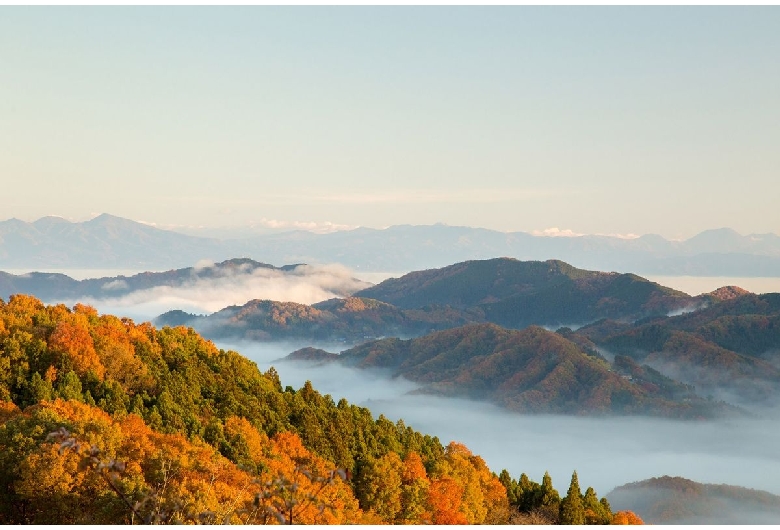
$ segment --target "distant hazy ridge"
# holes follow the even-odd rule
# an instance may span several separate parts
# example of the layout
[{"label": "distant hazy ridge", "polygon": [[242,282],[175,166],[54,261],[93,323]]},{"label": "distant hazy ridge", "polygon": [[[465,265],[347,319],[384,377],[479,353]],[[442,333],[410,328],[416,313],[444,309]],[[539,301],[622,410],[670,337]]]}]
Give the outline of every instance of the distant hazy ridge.
[{"label": "distant hazy ridge", "polygon": [[232,239],[202,238],[161,229],[106,214],[76,224],[57,217],[46,217],[31,223],[13,219],[0,222],[0,268],[119,268],[160,269],[185,267],[204,259],[218,261],[238,257],[249,257],[267,263],[338,263],[363,271],[401,271],[439,267],[460,261],[504,256],[527,260],[560,259],[582,268],[645,274],[719,276],[780,276],[780,236],[773,234],[754,234],[743,236],[727,228],[705,231],[685,241],[670,241],[652,234],[633,239],[606,236],[544,237],[522,232],[506,233],[486,229],[440,225],[415,226],[400,225],[381,230],[365,228],[324,234],[296,231]]}]

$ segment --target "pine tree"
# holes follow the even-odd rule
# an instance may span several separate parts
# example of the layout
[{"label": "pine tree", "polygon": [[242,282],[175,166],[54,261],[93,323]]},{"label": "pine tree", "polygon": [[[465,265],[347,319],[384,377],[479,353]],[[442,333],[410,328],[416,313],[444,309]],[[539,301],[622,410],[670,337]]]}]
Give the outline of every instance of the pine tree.
[{"label": "pine tree", "polygon": [[604,497],[600,499],[600,503],[604,508],[607,511],[611,513],[611,507],[608,501],[605,497]]},{"label": "pine tree", "polygon": [[519,501],[517,494],[518,485],[516,480],[512,479],[507,470],[503,469],[499,475],[499,480],[506,490],[507,494],[507,498],[511,506],[512,505],[517,505]]},{"label": "pine tree", "polygon": [[42,401],[46,401],[51,400],[54,394],[54,390],[51,383],[41,377],[40,373],[35,372],[32,377],[28,386],[29,398],[29,404],[36,404]]},{"label": "pine tree", "polygon": [[528,512],[536,506],[536,497],[541,486],[537,483],[530,480],[526,474],[522,473],[518,482],[516,493],[518,501],[518,507],[521,512]]},{"label": "pine tree", "polygon": [[605,498],[599,500],[595,491],[592,487],[588,487],[583,497],[583,505],[585,512],[585,519],[586,524],[610,524],[612,517],[611,510]]},{"label": "pine tree", "polygon": [[546,506],[557,505],[560,501],[559,493],[554,488],[552,484],[552,480],[548,472],[545,472],[541,486],[537,493],[537,500],[536,504],[539,506]]},{"label": "pine tree", "polygon": [[57,386],[57,395],[63,399],[68,400],[72,400],[83,401],[82,386],[81,382],[77,374],[73,371],[70,371],[62,377]]},{"label": "pine tree", "polygon": [[560,508],[560,524],[579,525],[585,524],[585,511],[583,505],[583,501],[576,471],[572,475],[570,486],[567,492],[567,496],[561,501]]},{"label": "pine tree", "polygon": [[552,524],[556,524],[559,515],[560,507],[560,498],[559,494],[552,484],[552,480],[548,472],[545,472],[542,483],[534,492],[533,501],[528,510],[530,512],[537,511],[540,515],[546,519]]}]

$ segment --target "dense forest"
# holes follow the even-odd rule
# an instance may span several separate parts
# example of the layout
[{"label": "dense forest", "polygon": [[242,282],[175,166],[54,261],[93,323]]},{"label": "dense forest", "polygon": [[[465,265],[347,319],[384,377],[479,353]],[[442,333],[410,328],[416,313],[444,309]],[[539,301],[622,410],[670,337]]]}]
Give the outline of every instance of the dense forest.
[{"label": "dense forest", "polygon": [[367,409],[321,395],[308,383],[298,390],[283,386],[273,368],[262,374],[255,364],[235,352],[221,350],[187,327],[162,327],[101,314],[89,306],[45,305],[31,296],[13,295],[7,303],[0,300],[0,524],[184,522],[231,523],[407,523],[462,524],[523,522],[548,523],[639,523],[634,513],[612,513],[608,503],[589,488],[582,494],[575,472],[566,496],[560,497],[547,474],[539,484],[522,475],[516,480],[505,471],[496,476],[479,456],[455,441],[448,444],[381,416],[375,419]]}]

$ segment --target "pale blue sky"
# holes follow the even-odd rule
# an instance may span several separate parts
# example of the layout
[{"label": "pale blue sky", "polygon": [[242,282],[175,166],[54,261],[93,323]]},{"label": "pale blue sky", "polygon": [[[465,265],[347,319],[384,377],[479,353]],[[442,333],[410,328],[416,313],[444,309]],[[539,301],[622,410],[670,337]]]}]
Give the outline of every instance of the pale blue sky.
[{"label": "pale blue sky", "polygon": [[32,220],[51,213],[80,221],[102,212],[165,225],[236,225],[264,219],[373,226],[440,222],[526,231],[557,227],[580,233],[659,233],[668,237],[686,237],[706,228],[729,226],[743,233],[780,232],[780,8],[553,7],[459,8],[324,8],[296,7],[190,8],[106,7],[100,8],[0,7],[0,170],[4,192],[0,217]]}]

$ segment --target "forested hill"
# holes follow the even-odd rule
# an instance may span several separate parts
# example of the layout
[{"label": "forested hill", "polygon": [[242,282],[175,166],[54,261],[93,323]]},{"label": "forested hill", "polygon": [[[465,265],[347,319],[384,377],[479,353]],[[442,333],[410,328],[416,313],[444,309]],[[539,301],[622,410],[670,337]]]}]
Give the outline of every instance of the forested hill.
[{"label": "forested hill", "polygon": [[724,393],[744,404],[774,405],[780,395],[780,371],[777,367],[780,348],[780,293],[758,295],[744,292],[732,292],[726,299],[691,312],[669,317],[663,316],[646,319],[630,324],[604,320],[582,327],[569,336],[572,340],[615,355],[629,358],[638,363],[646,363],[668,375],[697,387],[703,395]]},{"label": "forested hill", "polygon": [[186,324],[194,326],[208,336],[216,338],[236,337],[257,340],[299,338],[338,341],[353,345],[369,338],[385,336],[417,336],[470,323],[492,322],[505,327],[519,329],[531,325],[558,326],[589,323],[605,317],[629,321],[666,314],[718,300],[708,296],[693,297],[634,275],[581,270],[559,261],[525,262],[507,258],[464,262],[440,269],[414,272],[357,292],[345,300],[335,299],[309,305],[267,300],[252,300],[240,306],[231,306],[204,318],[175,311],[160,316],[156,323],[164,325]]},{"label": "forested hill", "polygon": [[359,368],[380,368],[421,384],[424,392],[490,401],[513,411],[531,413],[598,414],[635,414],[690,418],[707,417],[738,412],[724,404],[711,402],[697,396],[693,388],[676,382],[647,367],[628,362],[612,365],[594,351],[586,351],[560,333],[551,332],[536,326],[520,330],[508,330],[493,324],[473,324],[408,340],[393,338],[372,341],[345,351],[336,356],[320,350],[306,349],[290,354],[289,359],[325,362],[338,362]]},{"label": "forested hill", "polygon": [[[235,352],[220,350],[188,328],[158,328],[99,313],[89,306],[46,306],[31,296],[18,295],[0,304],[0,523],[60,524],[153,522],[444,523],[504,523],[543,509],[548,522],[584,521],[585,507],[579,489],[561,499],[546,475],[542,484],[492,473],[481,458],[456,442],[443,446],[437,439],[381,417],[374,419],[369,410],[318,393],[309,383],[298,390],[283,386],[274,369],[262,374],[253,363]],[[607,522],[613,517],[606,501],[594,503],[592,522]]]},{"label": "forested hill", "polygon": [[388,279],[378,285],[356,292],[355,296],[377,299],[406,309],[437,305],[444,305],[459,309],[478,308],[484,311],[486,320],[505,326],[519,328],[532,324],[566,324],[587,322],[606,317],[635,319],[654,314],[663,314],[692,305],[694,301],[689,295],[657,284],[635,275],[581,270],[559,260],[537,261],[520,261],[509,258],[499,258],[490,260],[461,262],[444,268],[413,272],[396,279]]},{"label": "forested hill", "polygon": [[634,511],[647,522],[653,524],[705,524],[709,525],[736,524],[776,524],[780,519],[780,497],[764,491],[723,484],[704,484],[680,477],[664,476],[624,485],[614,489],[609,495],[614,506]]}]

